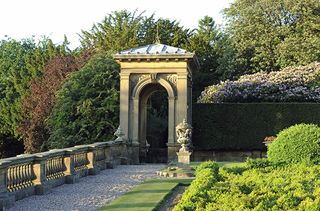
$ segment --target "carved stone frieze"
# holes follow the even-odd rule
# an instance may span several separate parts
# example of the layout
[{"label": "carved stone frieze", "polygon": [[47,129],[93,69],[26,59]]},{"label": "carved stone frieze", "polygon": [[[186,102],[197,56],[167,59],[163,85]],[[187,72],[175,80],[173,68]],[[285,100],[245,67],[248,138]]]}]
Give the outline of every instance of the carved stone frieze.
[{"label": "carved stone frieze", "polygon": [[168,81],[175,85],[177,84],[177,75],[173,74],[170,74],[166,76],[167,81]]}]

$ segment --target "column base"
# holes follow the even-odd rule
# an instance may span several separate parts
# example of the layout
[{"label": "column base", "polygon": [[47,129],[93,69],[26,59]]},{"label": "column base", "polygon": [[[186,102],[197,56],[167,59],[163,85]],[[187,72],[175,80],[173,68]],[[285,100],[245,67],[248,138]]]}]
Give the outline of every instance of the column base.
[{"label": "column base", "polygon": [[130,165],[131,164],[135,165],[140,164],[139,155],[139,147],[140,149],[139,145],[141,145],[137,142],[133,142],[129,148],[128,146],[128,153],[130,157],[129,156],[130,161]]}]

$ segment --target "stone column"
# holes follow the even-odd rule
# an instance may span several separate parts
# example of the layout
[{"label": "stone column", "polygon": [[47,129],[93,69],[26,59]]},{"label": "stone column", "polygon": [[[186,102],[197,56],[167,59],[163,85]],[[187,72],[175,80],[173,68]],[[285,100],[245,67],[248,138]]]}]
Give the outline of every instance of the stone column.
[{"label": "stone column", "polygon": [[13,195],[8,192],[7,185],[7,177],[8,167],[10,166],[11,162],[9,161],[0,161],[0,210],[3,210],[4,208],[8,208],[12,206],[13,206],[15,200],[14,195]]},{"label": "stone column", "polygon": [[140,145],[139,141],[139,118],[140,114],[139,113],[139,98],[133,98],[132,101],[133,106],[132,111],[132,128],[131,126],[132,132],[132,137],[128,137],[132,139],[128,141],[130,142],[131,141],[130,149],[129,150],[131,162],[133,164],[139,164]]},{"label": "stone column", "polygon": [[175,97],[168,97],[168,144],[172,144],[176,143],[175,140]]},{"label": "stone column", "polygon": [[178,122],[182,122],[184,118],[188,122],[189,122],[188,111],[188,73],[180,73],[178,74],[177,87],[178,96],[177,99],[177,104],[176,109],[177,107],[176,113],[177,111],[176,123]]},{"label": "stone column", "polygon": [[123,131],[127,140],[129,135],[130,127],[129,129],[130,122],[129,117],[130,109],[129,107],[130,103],[129,94],[130,96],[129,90],[130,92],[130,79],[129,81],[130,74],[128,73],[120,73],[120,124]]},{"label": "stone column", "polygon": [[40,153],[35,156],[33,166],[33,170],[35,177],[35,178],[33,181],[33,182],[35,186],[35,194],[40,195],[41,195],[45,194],[49,192],[51,188],[47,183],[46,174],[46,162],[48,158],[48,154],[46,153]]},{"label": "stone column", "polygon": [[132,125],[132,137],[128,137],[131,138],[132,138],[131,143],[134,145],[139,145],[139,112],[139,98],[133,98],[132,101],[133,105],[132,120],[133,120]]}]

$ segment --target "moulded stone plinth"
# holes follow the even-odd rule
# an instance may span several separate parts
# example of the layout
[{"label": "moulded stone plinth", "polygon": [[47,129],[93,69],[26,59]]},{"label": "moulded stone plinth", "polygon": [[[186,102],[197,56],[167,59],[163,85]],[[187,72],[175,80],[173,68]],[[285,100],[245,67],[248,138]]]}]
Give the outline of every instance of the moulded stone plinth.
[{"label": "moulded stone plinth", "polygon": [[193,152],[185,151],[180,151],[176,153],[178,157],[178,163],[189,164],[190,164],[190,156],[192,153]]}]

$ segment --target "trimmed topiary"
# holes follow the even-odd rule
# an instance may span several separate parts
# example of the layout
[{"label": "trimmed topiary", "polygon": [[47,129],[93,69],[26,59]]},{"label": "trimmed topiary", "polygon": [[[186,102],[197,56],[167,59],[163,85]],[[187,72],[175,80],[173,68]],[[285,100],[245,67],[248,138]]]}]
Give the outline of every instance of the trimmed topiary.
[{"label": "trimmed topiary", "polygon": [[200,164],[200,165],[196,167],[195,175],[198,175],[201,171],[205,169],[209,169],[214,172],[217,173],[218,173],[219,169],[219,167],[218,163],[217,163],[213,161],[207,161]]},{"label": "trimmed topiary", "polygon": [[298,124],[285,129],[278,134],[276,139],[269,145],[268,150],[268,159],[275,162],[280,162],[295,163],[307,161],[315,162],[316,163],[320,161],[320,127],[314,124]]}]

